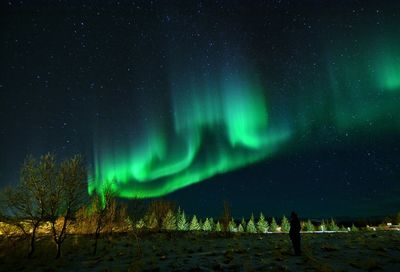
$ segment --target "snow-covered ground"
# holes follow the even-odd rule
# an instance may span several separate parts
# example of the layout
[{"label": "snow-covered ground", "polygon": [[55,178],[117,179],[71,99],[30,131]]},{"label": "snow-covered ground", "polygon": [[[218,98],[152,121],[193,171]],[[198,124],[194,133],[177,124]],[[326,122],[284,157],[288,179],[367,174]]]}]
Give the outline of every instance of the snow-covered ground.
[{"label": "snow-covered ground", "polygon": [[54,246],[47,237],[39,241],[35,257],[31,261],[25,257],[26,251],[25,244],[1,240],[0,263],[0,271],[24,270],[31,271],[144,271],[374,271],[400,271],[400,231],[377,231],[373,232],[326,233],[302,233],[302,256],[294,256],[288,234],[243,234],[225,238],[212,233],[165,233],[147,234],[140,238],[141,253],[138,252],[138,245],[133,235],[125,234],[116,234],[101,241],[97,256],[92,256],[92,241],[90,237],[84,236],[69,236],[65,242],[62,259],[54,260],[55,250]]}]

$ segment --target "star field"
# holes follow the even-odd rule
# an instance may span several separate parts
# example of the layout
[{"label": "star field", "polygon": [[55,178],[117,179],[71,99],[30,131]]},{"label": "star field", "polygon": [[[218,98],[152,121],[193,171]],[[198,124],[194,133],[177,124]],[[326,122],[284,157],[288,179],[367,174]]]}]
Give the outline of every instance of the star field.
[{"label": "star field", "polygon": [[271,215],[287,214],[295,207],[302,216],[347,216],[384,215],[396,212],[399,205],[400,163],[399,157],[400,115],[400,5],[394,1],[311,1],[184,1],[173,3],[165,1],[108,1],[93,4],[75,1],[6,1],[1,3],[0,72],[0,186],[17,183],[19,167],[28,153],[39,155],[50,151],[62,158],[81,152],[86,158],[90,171],[89,190],[99,189],[110,180],[117,180],[121,197],[144,197],[163,196],[176,201],[189,212],[218,216],[224,198],[232,203],[233,212],[239,216],[263,211]]}]

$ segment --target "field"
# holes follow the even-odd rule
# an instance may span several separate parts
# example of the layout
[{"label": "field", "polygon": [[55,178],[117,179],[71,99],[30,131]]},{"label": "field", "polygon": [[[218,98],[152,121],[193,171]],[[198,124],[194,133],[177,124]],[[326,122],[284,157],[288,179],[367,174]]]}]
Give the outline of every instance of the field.
[{"label": "field", "polygon": [[3,236],[1,240],[0,263],[0,270],[5,271],[104,271],[376,271],[400,271],[400,231],[377,231],[375,232],[321,233],[302,233],[302,256],[294,256],[288,235],[283,233],[265,234],[236,234],[230,237],[224,237],[215,233],[184,233],[180,232],[166,233],[149,233],[141,235],[138,243],[134,236],[129,234],[115,234],[102,238],[99,245],[99,250],[96,256],[92,256],[92,236],[72,235],[67,238],[64,245],[62,258],[54,261],[55,247],[48,236],[43,236],[37,244],[37,251],[32,259],[27,258],[26,241],[8,239]]}]

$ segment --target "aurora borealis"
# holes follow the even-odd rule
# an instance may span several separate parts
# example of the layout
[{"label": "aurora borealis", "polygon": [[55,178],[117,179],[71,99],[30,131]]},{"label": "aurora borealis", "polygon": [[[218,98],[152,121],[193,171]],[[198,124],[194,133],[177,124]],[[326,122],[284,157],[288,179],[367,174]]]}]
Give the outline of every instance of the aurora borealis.
[{"label": "aurora borealis", "polygon": [[270,209],[270,214],[286,214],[295,206],[301,215],[378,215],[394,212],[399,205],[400,179],[400,41],[400,7],[396,1],[243,1],[185,1],[178,5],[162,1],[111,2],[94,4],[45,1],[41,3],[8,1],[1,10],[2,21],[0,91],[0,119],[3,125],[0,129],[0,186],[13,184],[17,181],[20,164],[28,153],[38,155],[51,151],[61,158],[81,152],[86,158],[89,170],[88,193],[100,193],[110,183],[118,196],[125,199],[163,197],[176,201],[190,212],[217,214],[224,198],[232,203],[233,213],[248,214]]},{"label": "aurora borealis", "polygon": [[167,126],[173,128],[173,134],[168,137],[169,131],[162,131],[162,124],[153,124],[145,134],[143,140],[126,153],[122,148],[104,154],[95,150],[95,174],[89,184],[89,191],[96,190],[102,192],[104,186],[111,184],[118,195],[124,197],[155,197],[164,195],[178,189],[228,171],[259,161],[275,151],[280,143],[288,138],[290,132],[285,130],[276,130],[268,124],[268,111],[263,89],[255,80],[251,81],[245,78],[243,73],[233,74],[221,84],[207,82],[207,84],[190,84],[179,86],[173,98],[173,115],[171,123]]}]

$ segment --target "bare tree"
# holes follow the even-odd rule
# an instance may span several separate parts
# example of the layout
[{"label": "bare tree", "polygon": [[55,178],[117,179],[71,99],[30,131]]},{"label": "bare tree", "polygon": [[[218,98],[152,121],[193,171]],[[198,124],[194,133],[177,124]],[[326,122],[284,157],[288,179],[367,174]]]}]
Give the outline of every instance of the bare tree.
[{"label": "bare tree", "polygon": [[15,187],[9,187],[3,190],[3,196],[5,205],[3,213],[6,215],[8,223],[13,224],[19,228],[30,241],[29,257],[33,256],[35,250],[36,232],[42,222],[44,221],[46,213],[47,191],[47,186],[48,182],[56,177],[56,167],[54,157],[52,154],[47,154],[40,157],[39,162],[31,156],[29,156],[25,159],[20,172],[20,183]]},{"label": "bare tree", "polygon": [[223,204],[223,213],[221,218],[222,228],[223,231],[226,235],[229,231],[229,223],[232,217],[231,213],[231,209],[229,204],[228,201],[225,200]]},{"label": "bare tree", "polygon": [[85,191],[87,176],[87,172],[83,158],[79,154],[69,159],[62,162],[58,170],[56,178],[48,182],[48,196],[46,206],[47,217],[51,224],[53,239],[56,245],[57,249],[56,259],[61,256],[61,247],[66,237],[68,224],[69,224],[73,216],[82,205],[85,197]]},{"label": "bare tree", "polygon": [[98,241],[101,233],[104,229],[108,229],[108,231],[112,230],[112,221],[115,215],[115,194],[110,183],[103,190],[102,195],[102,199],[99,195],[95,195],[92,201],[92,205],[93,213],[92,215],[95,219],[95,230],[94,232],[95,236],[95,240],[93,248],[93,255],[97,254]]}]

